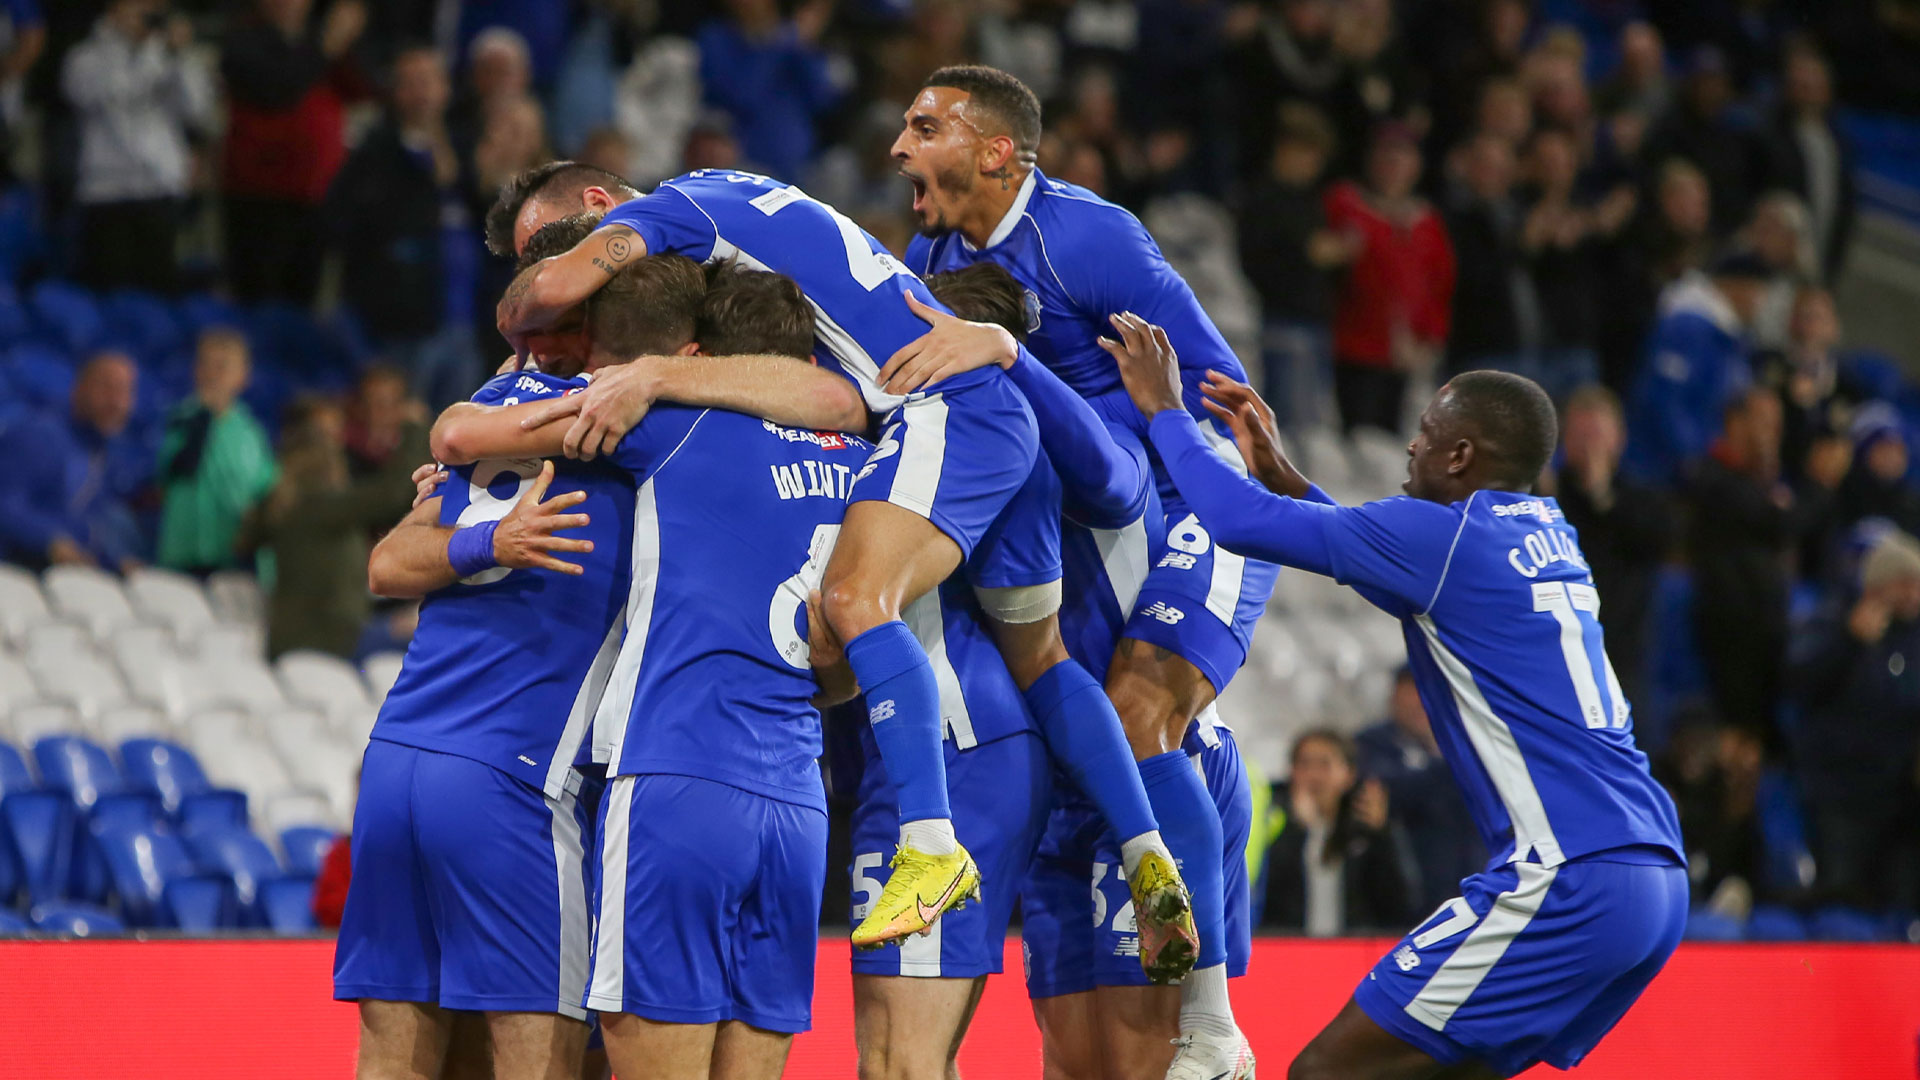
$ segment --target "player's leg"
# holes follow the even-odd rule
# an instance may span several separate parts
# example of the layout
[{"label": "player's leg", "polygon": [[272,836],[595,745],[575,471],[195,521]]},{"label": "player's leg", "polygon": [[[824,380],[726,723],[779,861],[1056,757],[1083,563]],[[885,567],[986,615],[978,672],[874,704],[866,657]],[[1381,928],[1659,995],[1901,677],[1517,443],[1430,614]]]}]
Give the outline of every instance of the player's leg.
[{"label": "player's leg", "polygon": [[360,1080],[439,1080],[453,1024],[453,1014],[439,1006],[420,1002],[363,1000],[359,1002],[360,1038],[356,1076]]},{"label": "player's leg", "polygon": [[506,1012],[495,1011],[485,1014],[493,1051],[494,1073],[497,1080],[524,1078],[528,1080],[575,1080],[579,1075],[589,1032],[587,1022],[552,1013]]},{"label": "player's leg", "polygon": [[351,837],[355,871],[346,902],[336,949],[334,977],[336,999],[359,1001],[361,1033],[357,1075],[375,1080],[439,1076],[453,1019],[439,1004],[441,949],[414,840],[414,780],[420,751],[379,740],[370,743],[364,757]]},{"label": "player's leg", "polygon": [[931,978],[858,974],[854,976],[855,1028],[860,1080],[945,1080],[985,983],[985,975],[972,978]]},{"label": "player's leg", "polygon": [[1441,1063],[1424,1050],[1406,1043],[1371,1019],[1351,998],[1338,1014],[1297,1056],[1287,1072],[1288,1080],[1441,1080],[1484,1080],[1501,1077],[1500,1073],[1480,1062]]},{"label": "player's leg", "polygon": [[846,657],[866,695],[875,737],[892,783],[899,789],[900,851],[888,890],[854,934],[855,945],[870,946],[921,930],[977,888],[977,868],[954,838],[941,750],[942,732],[938,685],[928,656],[901,617],[906,605],[933,589],[965,560],[1030,474],[1038,454],[1037,430],[1027,402],[1003,379],[969,389],[957,398],[937,394],[905,403],[889,418],[880,443],[852,484],[847,515],[821,585],[826,616],[845,645]]},{"label": "player's leg", "polygon": [[616,1076],[646,1077],[652,1080],[707,1080],[713,1059],[717,1024],[662,1022],[624,1013],[602,1013],[601,1018],[609,1060]]},{"label": "player's leg", "polygon": [[783,1073],[793,1040],[792,1033],[767,1031],[739,1021],[727,1021],[718,1026],[708,1076],[713,1080],[777,1080]]},{"label": "player's leg", "polygon": [[742,901],[759,871],[763,821],[758,805],[768,801],[727,785],[676,775],[624,775],[609,779],[596,832],[600,869],[594,880],[598,916],[585,1002],[599,1013],[609,1057],[617,1076],[705,1077],[710,1066],[718,1023],[734,1017],[733,954]]},{"label": "player's leg", "polygon": [[497,1080],[544,1080],[578,1073],[588,1031],[579,997],[586,983],[590,922],[581,824],[572,793],[554,797],[469,758],[423,751],[416,774],[419,801],[415,816],[430,900],[442,941],[440,1002],[444,1007],[486,1012]]},{"label": "player's leg", "polygon": [[1103,1052],[1106,1046],[1099,1037],[1098,1008],[1093,990],[1033,999],[1032,1006],[1036,1023],[1042,1035],[1044,1080],[1100,1080],[1104,1075]]},{"label": "player's leg", "polygon": [[[1200,946],[1189,893],[1156,821],[1140,769],[1135,765],[1125,730],[1110,698],[1097,681],[1068,655],[1060,633],[1058,615],[1052,613],[1030,622],[995,621],[991,624],[997,641],[1055,760],[1106,819],[1121,844],[1121,857],[1141,931],[1140,965],[1156,982],[1180,978],[1192,967]],[[1021,614],[1018,603],[1003,603],[1007,596],[1028,590],[978,590],[989,615],[1002,620]]]},{"label": "player's leg", "polygon": [[452,1012],[453,1024],[439,1080],[493,1080],[494,1074],[491,1039],[488,1028],[488,1018],[484,1013],[464,1012]]}]

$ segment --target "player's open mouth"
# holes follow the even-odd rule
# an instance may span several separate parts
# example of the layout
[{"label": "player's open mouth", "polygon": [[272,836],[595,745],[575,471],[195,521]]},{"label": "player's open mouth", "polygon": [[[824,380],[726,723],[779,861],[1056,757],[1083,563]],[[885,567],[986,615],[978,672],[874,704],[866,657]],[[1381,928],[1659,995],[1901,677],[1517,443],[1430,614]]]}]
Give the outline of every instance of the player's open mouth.
[{"label": "player's open mouth", "polygon": [[912,209],[917,213],[921,211],[927,191],[927,185],[925,180],[903,169],[899,174],[909,180],[913,187],[914,195],[912,205]]}]

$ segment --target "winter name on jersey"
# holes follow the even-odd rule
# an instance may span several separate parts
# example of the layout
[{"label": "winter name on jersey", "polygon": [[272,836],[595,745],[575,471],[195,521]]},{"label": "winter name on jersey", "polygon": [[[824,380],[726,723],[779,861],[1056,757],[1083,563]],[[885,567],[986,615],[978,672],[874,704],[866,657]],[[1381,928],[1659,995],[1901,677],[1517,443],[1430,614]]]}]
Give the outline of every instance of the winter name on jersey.
[{"label": "winter name on jersey", "polygon": [[[851,464],[807,460],[769,466],[778,497],[783,500],[822,497],[844,501],[849,497],[854,478],[854,468],[862,462],[854,458]],[[769,421],[763,421],[763,430],[784,441],[812,443],[824,450],[854,450],[857,444],[842,434],[787,428]]]}]

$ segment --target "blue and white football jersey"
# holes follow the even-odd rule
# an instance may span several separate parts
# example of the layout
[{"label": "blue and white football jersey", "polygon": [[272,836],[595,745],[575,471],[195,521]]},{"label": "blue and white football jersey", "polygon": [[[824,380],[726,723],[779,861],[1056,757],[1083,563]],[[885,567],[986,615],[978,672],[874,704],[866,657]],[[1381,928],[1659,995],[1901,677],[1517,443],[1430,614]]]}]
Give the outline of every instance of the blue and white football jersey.
[{"label": "blue and white football jersey", "polygon": [[665,405],[655,408],[622,441],[610,459],[637,484],[632,522],[631,585],[625,600],[627,633],[594,722],[592,756],[613,775],[678,774],[721,782],[767,797],[825,810],[818,762],[822,736],[806,630],[806,597],[818,586],[839,530],[852,480],[873,447],[855,436],[790,429],[742,414]]},{"label": "blue and white football jersey", "polygon": [[[882,392],[875,384],[875,375],[896,350],[925,334],[929,326],[906,306],[908,292],[944,311],[913,273],[850,219],[791,185],[748,172],[707,169],[694,172],[660,183],[653,192],[609,210],[601,225],[627,225],[642,236],[649,254],[678,253],[702,262],[731,258],[750,268],[776,271],[795,279],[815,311],[819,357],[857,383],[872,411],[885,414],[907,398]],[[944,381],[938,390],[949,393],[1003,377],[998,369],[986,368]]]},{"label": "blue and white football jersey", "polygon": [[[422,602],[418,627],[371,734],[373,738],[478,760],[557,797],[577,781],[572,771],[621,640],[634,516],[634,482],[628,474],[606,466],[558,459],[548,498],[578,489],[588,496],[575,510],[590,516],[590,524],[565,535],[593,541],[594,551],[567,555],[586,570],[579,577],[541,569],[491,569],[431,594]],[[455,469],[441,489],[441,523],[461,527],[503,518],[531,487],[542,466],[539,459],[484,461]],[[524,371],[495,377],[472,396],[478,404],[505,405],[542,399],[583,388],[586,382]]]},{"label": "blue and white football jersey", "polygon": [[1622,847],[1651,846],[1685,861],[1675,809],[1634,743],[1631,712],[1604,649],[1597,593],[1576,536],[1554,499],[1483,490],[1451,507],[1404,496],[1330,511],[1325,534],[1335,578],[1403,621],[1410,663],[1437,739],[1495,862],[1536,861],[1545,866]]}]

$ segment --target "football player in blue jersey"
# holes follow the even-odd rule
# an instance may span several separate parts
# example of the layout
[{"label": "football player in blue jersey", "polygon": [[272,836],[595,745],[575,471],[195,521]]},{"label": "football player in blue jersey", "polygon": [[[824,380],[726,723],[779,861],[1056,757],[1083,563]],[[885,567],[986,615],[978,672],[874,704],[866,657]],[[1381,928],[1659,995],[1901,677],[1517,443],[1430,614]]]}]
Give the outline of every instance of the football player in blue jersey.
[{"label": "football player in blue jersey", "polygon": [[[1119,612],[1118,643],[1104,669],[1107,691],[1123,719],[1161,830],[1191,889],[1202,952],[1178,994],[1123,985],[1097,1010],[1076,986],[1035,984],[1036,1008],[1056,1069],[1088,1058],[1082,1049],[1098,1041],[1109,1050],[1113,1074],[1131,1077],[1251,1075],[1252,1057],[1228,1004],[1227,976],[1240,968],[1227,949],[1246,920],[1246,888],[1230,879],[1239,860],[1219,855],[1228,843],[1219,810],[1239,793],[1208,790],[1208,783],[1245,776],[1237,762],[1205,779],[1190,766],[1186,744],[1206,726],[1199,719],[1245,660],[1247,644],[1273,584],[1276,568],[1217,546],[1182,501],[1148,446],[1166,518],[1128,611]],[[1137,443],[1145,443],[1146,422],[1128,401],[1110,357],[1114,315],[1125,312],[1164,326],[1193,364],[1188,373],[1187,407],[1200,417],[1199,372],[1208,367],[1239,375],[1239,363],[1183,281],[1133,214],[1081,188],[1046,177],[1033,163],[1042,131],[1039,101],[1017,78],[995,69],[967,65],[935,71],[908,110],[892,153],[914,189],[913,208],[924,230],[907,251],[908,266],[923,275],[989,261],[1007,268],[1026,290],[1028,345],[1037,361]],[[936,340],[909,346],[891,356],[880,378],[896,394],[934,389],[980,360]],[[1030,363],[1008,350],[999,356],[1031,399],[1032,372],[1023,380],[1017,365]],[[1232,440],[1208,427],[1217,453],[1239,468]],[[1049,890],[1060,902],[1086,906],[1089,882],[1079,890]],[[1061,926],[1079,925],[1078,913],[1058,912]],[[1107,863],[1089,859],[1094,873],[1106,873]]]},{"label": "football player in blue jersey", "polygon": [[[598,832],[597,927],[583,1003],[600,1014],[613,1067],[621,1075],[755,1079],[779,1076],[793,1034],[808,1028],[825,852],[824,794],[816,761],[822,743],[805,608],[835,541],[853,475],[871,448],[856,436],[794,429],[737,413],[665,405],[650,412],[603,460],[637,486],[627,539],[634,572],[624,602],[626,631],[593,724],[592,756],[610,775]],[[649,353],[690,351],[694,334],[721,350],[805,357],[814,338],[812,315],[794,282],[778,275],[727,269],[714,274],[696,320],[676,329],[683,342],[663,350],[645,316],[662,263],[698,281],[707,275],[691,260],[671,255],[636,259],[591,300],[587,317],[595,371]],[[502,408],[455,406],[434,427],[435,452],[447,460],[559,453],[566,425],[523,428],[531,403]],[[852,694],[851,672],[844,672],[842,695]]]},{"label": "football player in blue jersey", "polygon": [[[876,742],[898,796],[899,844],[884,889],[853,936],[856,945],[870,946],[919,932],[978,887],[978,868],[955,840],[944,772],[939,686],[933,663],[903,618],[906,607],[966,564],[1034,470],[1040,442],[1026,399],[998,371],[950,378],[938,393],[895,395],[877,389],[878,359],[917,339],[963,355],[996,352],[1009,340],[1003,330],[951,319],[928,325],[903,299],[930,301],[916,278],[852,222],[793,187],[754,174],[708,169],[669,181],[645,197],[608,175],[564,163],[515,182],[489,221],[497,243],[514,244],[542,222],[582,207],[608,212],[595,238],[520,275],[500,306],[501,327],[511,338],[539,328],[595,290],[626,261],[645,252],[680,252],[704,261],[727,259],[789,273],[804,290],[818,319],[819,357],[861,386],[864,402],[886,415],[876,453],[856,477],[844,532],[822,582],[826,611],[866,694]],[[611,444],[660,399],[768,413],[774,379],[742,389],[696,384],[665,393],[655,372],[630,367],[600,382],[578,401],[541,411],[535,423],[578,413],[566,441],[568,452],[590,455]],[[1069,658],[1052,623],[1028,622],[1031,595],[1005,595],[1018,617],[1001,621],[1002,653],[1040,712],[1088,719],[1081,727],[1102,728],[1112,709]],[[1155,828],[1130,836],[1130,860],[1146,866],[1132,886],[1144,935],[1155,947],[1141,962],[1164,979],[1185,972],[1195,951],[1187,893]],[[761,358],[743,358],[757,372]]]},{"label": "football player in blue jersey", "polygon": [[[401,672],[382,708],[366,752],[352,836],[355,873],[344,912],[335,965],[335,997],[361,1001],[361,1075],[399,1075],[446,1052],[453,1009],[486,1012],[496,1076],[543,1077],[577,1069],[588,1033],[580,995],[587,973],[590,916],[579,770],[586,733],[622,637],[635,494],[632,479],[607,468],[527,457],[465,464],[376,549],[368,571],[376,590],[427,596]],[[687,335],[706,283],[697,266],[647,264],[649,350],[672,351]],[[535,400],[579,388],[573,381],[527,371],[496,377],[475,396],[481,406]],[[549,481],[560,496],[543,502]]]},{"label": "football player in blue jersey", "polygon": [[1564,1069],[1577,1064],[1630,1008],[1676,948],[1687,918],[1688,880],[1675,809],[1634,744],[1631,710],[1605,652],[1598,595],[1575,533],[1554,500],[1530,494],[1558,441],[1554,406],[1539,385],[1513,374],[1478,370],[1453,377],[1427,406],[1410,446],[1406,495],[1349,508],[1302,500],[1310,485],[1281,453],[1269,411],[1248,386],[1209,375],[1210,410],[1231,425],[1258,483],[1227,467],[1212,453],[1183,404],[1184,383],[1172,347],[1121,358],[1122,375],[1176,484],[1219,544],[1336,579],[1402,621],[1411,667],[1437,739],[1493,859],[1375,966],[1345,1007],[1292,1064],[1294,1080],[1512,1076],[1542,1062]]}]

